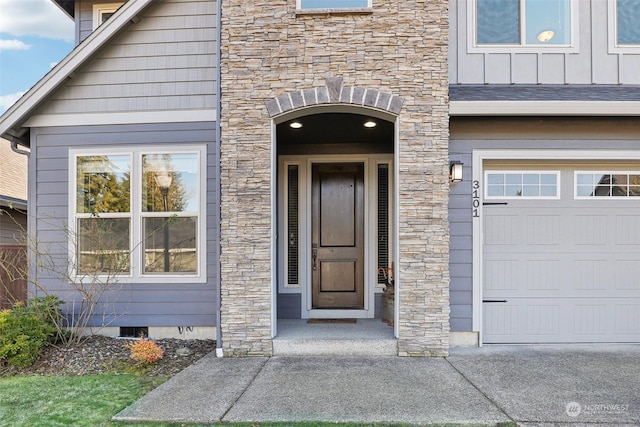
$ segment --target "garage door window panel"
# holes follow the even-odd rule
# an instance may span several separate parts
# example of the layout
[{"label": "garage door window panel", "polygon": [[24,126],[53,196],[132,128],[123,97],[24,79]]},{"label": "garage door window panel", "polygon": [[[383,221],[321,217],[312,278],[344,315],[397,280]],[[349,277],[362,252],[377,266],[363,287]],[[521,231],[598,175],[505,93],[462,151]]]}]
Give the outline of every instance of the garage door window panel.
[{"label": "garage door window panel", "polygon": [[589,171],[575,171],[575,196],[577,199],[602,198],[623,198],[640,197],[640,172],[612,171],[597,172]]},{"label": "garage door window panel", "polygon": [[486,184],[485,198],[489,199],[496,198],[506,199],[515,198],[549,198],[553,199],[559,197],[559,172],[511,171],[487,171],[485,180]]}]

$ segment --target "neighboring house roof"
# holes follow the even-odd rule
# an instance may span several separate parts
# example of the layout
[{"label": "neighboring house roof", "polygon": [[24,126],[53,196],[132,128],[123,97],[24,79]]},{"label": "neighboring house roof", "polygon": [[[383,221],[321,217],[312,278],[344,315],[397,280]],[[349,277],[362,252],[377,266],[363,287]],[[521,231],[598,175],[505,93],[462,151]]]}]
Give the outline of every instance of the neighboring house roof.
[{"label": "neighboring house roof", "polygon": [[0,165],[0,206],[7,206],[12,205],[17,208],[25,209],[27,198],[27,155],[19,154],[12,150],[10,142],[0,138],[0,158],[2,162]]},{"label": "neighboring house roof", "polygon": [[[154,0],[130,0],[121,7],[105,24],[97,28],[93,33],[77,46],[59,63],[0,117],[0,136],[25,146],[30,146],[30,138],[28,130],[22,126],[37,108],[57,89],[65,82],[67,78],[72,78],[77,69],[87,62],[89,58],[110,40],[131,24],[138,22],[139,16]],[[56,1],[66,12],[64,1]]]}]

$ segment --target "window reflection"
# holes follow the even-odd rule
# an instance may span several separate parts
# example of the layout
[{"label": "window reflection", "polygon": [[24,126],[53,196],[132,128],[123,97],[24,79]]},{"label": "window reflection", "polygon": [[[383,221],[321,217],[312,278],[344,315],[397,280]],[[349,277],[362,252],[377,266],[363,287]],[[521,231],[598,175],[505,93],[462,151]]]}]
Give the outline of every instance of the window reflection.
[{"label": "window reflection", "polygon": [[636,197],[640,196],[640,174],[612,172],[606,173],[576,173],[576,197]]},{"label": "window reflection", "polygon": [[571,0],[476,0],[476,43],[482,45],[499,45],[503,44],[520,45],[571,45]]}]

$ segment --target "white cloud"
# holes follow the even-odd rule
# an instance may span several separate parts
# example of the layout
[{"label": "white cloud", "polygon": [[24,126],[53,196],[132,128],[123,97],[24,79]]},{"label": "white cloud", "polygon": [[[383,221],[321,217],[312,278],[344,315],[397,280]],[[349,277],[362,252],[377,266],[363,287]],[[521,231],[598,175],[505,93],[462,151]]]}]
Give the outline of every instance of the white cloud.
[{"label": "white cloud", "polygon": [[7,33],[16,36],[37,36],[46,38],[59,39],[70,41],[74,40],[74,22],[50,0],[0,0],[0,32]]},{"label": "white cloud", "polygon": [[16,93],[7,95],[0,95],[0,114],[1,114],[14,104],[25,92],[20,92]]},{"label": "white cloud", "polygon": [[50,66],[51,69],[55,67],[59,62],[52,62],[51,61]]},{"label": "white cloud", "polygon": [[30,49],[31,46],[19,40],[15,39],[0,39],[0,51],[7,50],[26,50]]}]

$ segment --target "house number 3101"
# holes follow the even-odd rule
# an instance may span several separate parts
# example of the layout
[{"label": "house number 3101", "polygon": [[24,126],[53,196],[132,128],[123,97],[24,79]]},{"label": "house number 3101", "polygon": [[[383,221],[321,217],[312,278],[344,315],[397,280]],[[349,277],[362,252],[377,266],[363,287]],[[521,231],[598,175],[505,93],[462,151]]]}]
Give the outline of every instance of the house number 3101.
[{"label": "house number 3101", "polygon": [[472,216],[475,218],[479,218],[480,194],[479,195],[480,184],[478,180],[474,180],[473,182],[472,189]]}]

